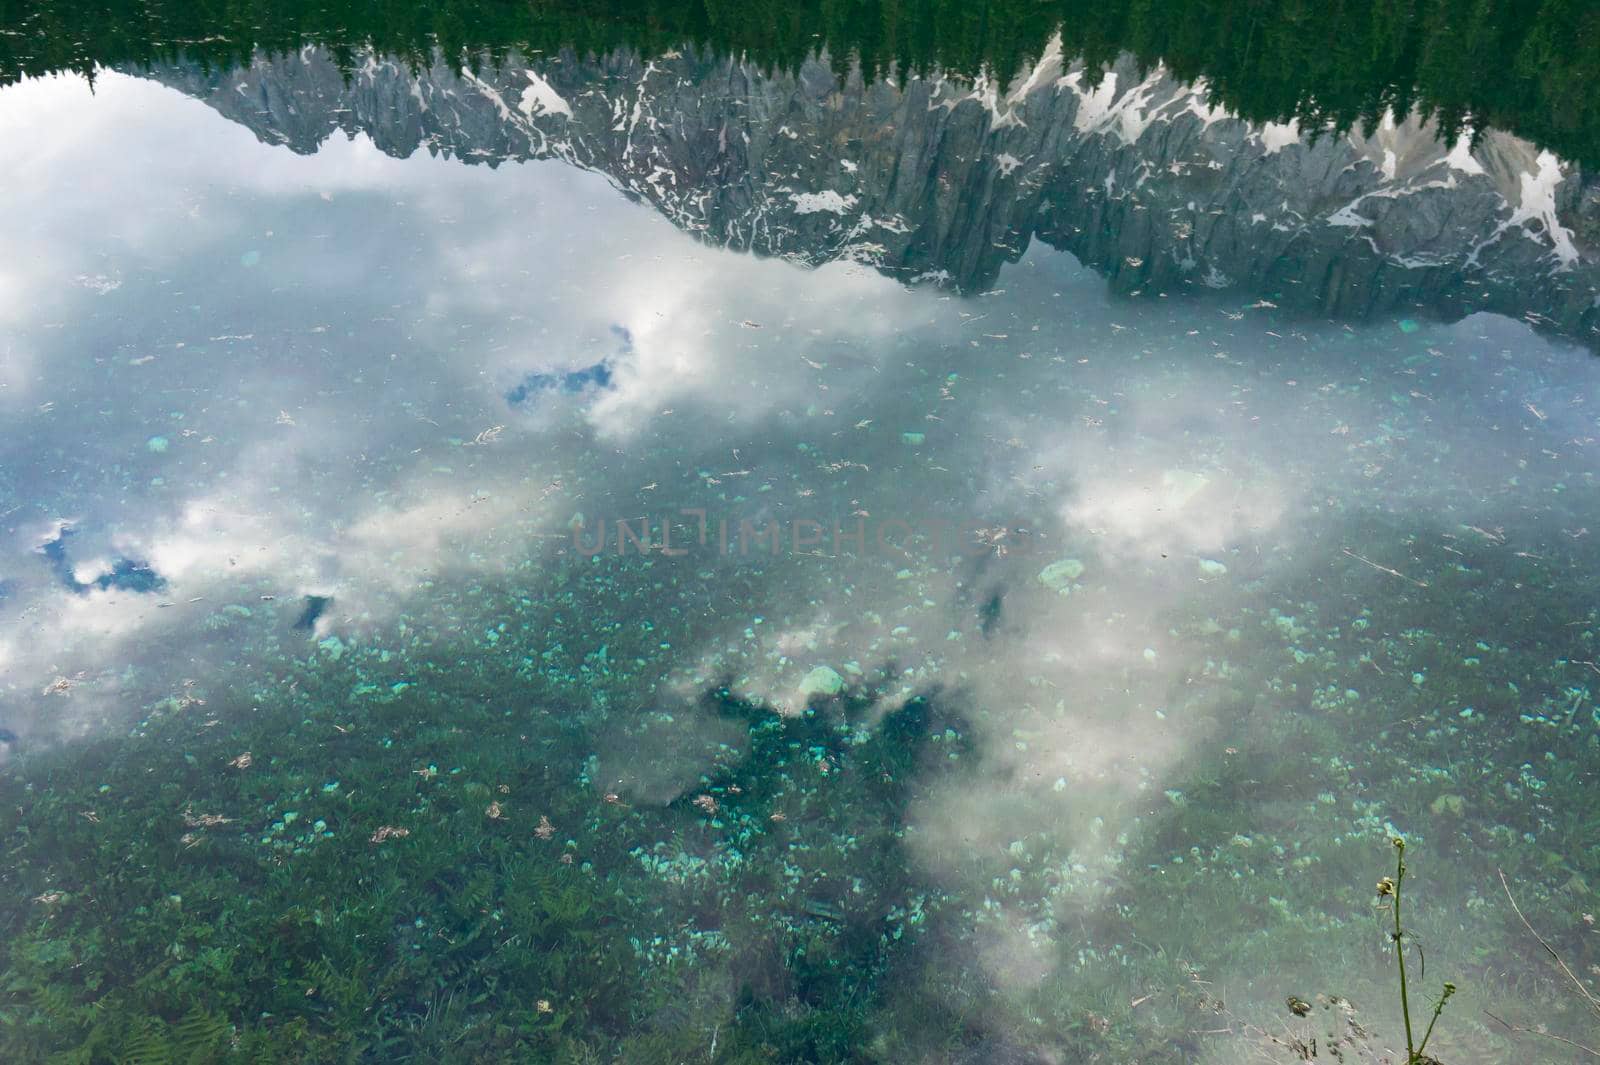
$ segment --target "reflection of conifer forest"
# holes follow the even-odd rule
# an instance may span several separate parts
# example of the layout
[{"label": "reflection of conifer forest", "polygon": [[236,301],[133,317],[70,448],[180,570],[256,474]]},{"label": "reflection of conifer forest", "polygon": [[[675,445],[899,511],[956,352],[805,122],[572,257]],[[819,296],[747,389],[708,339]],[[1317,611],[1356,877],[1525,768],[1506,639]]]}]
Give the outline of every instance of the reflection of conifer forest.
[{"label": "reflection of conifer forest", "polygon": [[1600,161],[1600,97],[1589,89],[1600,75],[1600,5],[1586,0],[1151,0],[1136,3],[1072,0],[440,0],[425,4],[394,0],[0,0],[0,83],[52,70],[92,71],[96,65],[163,63],[184,56],[215,65],[236,64],[258,49],[281,53],[314,42],[348,55],[365,46],[420,62],[438,50],[453,58],[572,48],[582,54],[629,46],[649,54],[691,44],[742,55],[764,66],[790,68],[821,47],[839,64],[857,59],[869,76],[941,68],[969,76],[986,69],[1011,74],[1042,52],[1054,34],[1061,33],[1067,51],[1100,68],[1126,50],[1148,65],[1161,60],[1184,78],[1207,76],[1216,100],[1257,120],[1300,118],[1303,124],[1348,127],[1418,104],[1437,115],[1447,130],[1492,125],[1519,133],[1572,159]]}]

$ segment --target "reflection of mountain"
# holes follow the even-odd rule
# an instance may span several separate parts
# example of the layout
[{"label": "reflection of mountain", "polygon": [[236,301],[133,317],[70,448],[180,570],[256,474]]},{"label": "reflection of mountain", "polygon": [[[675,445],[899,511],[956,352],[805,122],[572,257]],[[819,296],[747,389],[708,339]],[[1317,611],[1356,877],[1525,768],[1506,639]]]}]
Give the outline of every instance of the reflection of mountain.
[{"label": "reflection of mountain", "polygon": [[968,291],[982,289],[1035,237],[1073,253],[1106,274],[1118,290],[1149,295],[1217,287],[1309,312],[1352,318],[1419,310],[1449,318],[1487,309],[1522,318],[1593,345],[1600,336],[1600,182],[1505,134],[1489,133],[1476,150],[1443,144],[1418,120],[1306,144],[1293,127],[1253,126],[1206,107],[1204,91],[1122,61],[1097,88],[1051,53],[1003,93],[991,85],[914,78],[906,87],[837,77],[824,62],[806,63],[795,75],[766,74],[736,61],[672,53],[647,63],[625,52],[586,62],[567,55],[457,76],[443,65],[414,75],[400,64],[369,57],[347,81],[328,53],[310,50],[225,73],[170,66],[154,74],[254,130],[263,139],[309,153],[336,130],[367,133],[385,152],[402,157],[422,148],[470,162],[554,158],[599,171],[706,241],[811,264],[854,259],[906,280],[936,278]]}]

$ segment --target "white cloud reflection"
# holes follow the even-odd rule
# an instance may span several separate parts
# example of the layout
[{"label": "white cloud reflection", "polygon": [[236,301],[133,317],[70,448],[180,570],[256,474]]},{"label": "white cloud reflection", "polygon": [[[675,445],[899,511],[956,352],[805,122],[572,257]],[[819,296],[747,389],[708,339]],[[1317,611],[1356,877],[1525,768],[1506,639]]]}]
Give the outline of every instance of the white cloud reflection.
[{"label": "white cloud reflection", "polygon": [[[1261,687],[1271,664],[1230,662],[1243,605],[1264,608],[1273,578],[1298,569],[1310,534],[1354,512],[1402,513],[1491,528],[1526,520],[1530,492],[1579,525],[1590,505],[1565,502],[1555,486],[1593,488],[1583,455],[1594,434],[1596,368],[1500,320],[1467,320],[1388,363],[1391,334],[1219,315],[1209,327],[1161,302],[1121,303],[1063,257],[1039,250],[1002,279],[1007,291],[969,302],[911,289],[845,264],[811,272],[705,248],[594,176],[549,163],[490,170],[430,158],[390,159],[359,136],[305,158],[263,144],[177,92],[106,73],[93,98],[73,79],[43,79],[0,91],[0,142],[37,146],[0,186],[0,355],[0,580],[0,703],[12,728],[38,736],[127,723],[132,707],[241,649],[212,641],[228,605],[276,613],[281,637],[303,595],[334,597],[315,635],[360,636],[405,615],[428,617],[432,583],[524,573],[547,583],[539,560],[577,513],[604,522],[700,507],[727,518],[1013,522],[1018,549],[955,560],[951,552],[784,558],[769,567],[700,555],[661,564],[745,575],[746,594],[717,604],[694,639],[651,666],[685,696],[729,676],[736,695],[795,710],[806,673],[823,665],[849,678],[884,677],[886,712],[912,693],[954,689],[974,711],[980,766],[965,784],[926,797],[914,812],[911,850],[937,874],[966,861],[993,878],[1031,861],[1060,863],[1061,894],[995,906],[992,975],[1028,988],[1048,976],[1055,923],[1100,901],[1094,874],[1109,871],[1185,755],[1227,741],[1227,703]],[[63,520],[75,580],[88,585],[122,559],[145,561],[168,582],[159,594],[67,589],[38,549]],[[607,364],[609,387],[537,392],[519,408],[505,397],[533,374],[556,378]],[[667,801],[699,771],[686,757],[633,781],[644,801]],[[1046,564],[1071,558],[1083,564],[1065,595],[1038,580]],[[978,606],[993,596],[1000,622],[986,632]],[[1558,391],[1541,373],[1557,362],[1568,385]]]}]

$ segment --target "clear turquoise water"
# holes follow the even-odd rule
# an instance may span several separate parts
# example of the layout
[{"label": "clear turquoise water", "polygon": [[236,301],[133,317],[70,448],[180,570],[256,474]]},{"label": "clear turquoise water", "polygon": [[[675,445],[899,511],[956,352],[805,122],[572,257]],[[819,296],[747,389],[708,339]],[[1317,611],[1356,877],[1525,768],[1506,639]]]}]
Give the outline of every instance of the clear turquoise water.
[{"label": "clear turquoise water", "polygon": [[1505,318],[1311,322],[1241,299],[1118,298],[1068,255],[1036,246],[982,296],[905,286],[849,262],[812,270],[708,247],[593,174],[548,161],[489,169],[437,158],[390,159],[361,136],[293,155],[154,82],[108,73],[96,85],[50,77],[0,91],[0,142],[31,146],[0,171],[0,714],[15,738],[5,770],[7,1020],[16,1061],[81,1042],[106,1060],[153,1032],[179,1045],[186,1016],[233,1026],[191,1039],[206,1055],[365,1060],[1235,1061],[1274,1050],[1251,1024],[1288,1038],[1284,996],[1349,995],[1386,1047],[1399,1040],[1390,965],[1372,889],[1404,833],[1428,994],[1446,977],[1463,986],[1439,1037],[1450,1061],[1568,1060],[1561,1044],[1499,1034],[1481,1010],[1583,1036],[1585,1020],[1506,904],[1497,870],[1587,980],[1595,852],[1597,387],[1594,358]]}]

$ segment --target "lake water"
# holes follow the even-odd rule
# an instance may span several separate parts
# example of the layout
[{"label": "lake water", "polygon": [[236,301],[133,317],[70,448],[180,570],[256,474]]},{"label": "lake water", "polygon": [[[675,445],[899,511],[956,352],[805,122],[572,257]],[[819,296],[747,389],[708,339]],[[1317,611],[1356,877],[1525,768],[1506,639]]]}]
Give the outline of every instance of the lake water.
[{"label": "lake water", "polygon": [[[1458,985],[1427,1051],[1450,1063],[1566,1061],[1596,1040],[1596,1017],[1513,911],[1508,894],[1590,989],[1600,960],[1593,889],[1600,872],[1600,382],[1584,172],[1508,132],[1458,144],[1414,118],[1312,141],[1121,73],[1098,88],[1056,50],[1015,85],[831,83],[826,64],[766,74],[717,56],[533,57],[462,74],[359,55],[346,73],[311,44],[246,66],[161,65],[26,77],[0,94],[0,638],[2,1047],[7,1060],[1161,1062],[1302,1061],[1313,1037],[1359,1061],[1406,1060],[1387,899],[1374,891],[1404,837],[1412,1018],[1420,1034],[1444,979]],[[1352,199],[1291,205],[1284,189],[1360,178]],[[737,77],[736,104],[713,104],[712,85]]]}]

